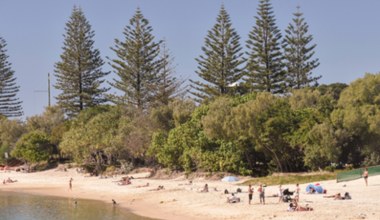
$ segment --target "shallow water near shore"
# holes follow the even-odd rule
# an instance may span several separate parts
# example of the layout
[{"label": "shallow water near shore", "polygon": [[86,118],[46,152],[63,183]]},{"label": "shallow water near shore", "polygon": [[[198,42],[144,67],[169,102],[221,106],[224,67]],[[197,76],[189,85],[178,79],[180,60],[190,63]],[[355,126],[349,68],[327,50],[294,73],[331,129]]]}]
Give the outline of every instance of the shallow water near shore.
[{"label": "shallow water near shore", "polygon": [[154,219],[137,216],[131,213],[126,209],[99,201],[77,199],[34,195],[21,193],[7,192],[0,191],[0,219],[3,220],[75,220],[85,220],[89,219],[94,220],[152,220]]}]

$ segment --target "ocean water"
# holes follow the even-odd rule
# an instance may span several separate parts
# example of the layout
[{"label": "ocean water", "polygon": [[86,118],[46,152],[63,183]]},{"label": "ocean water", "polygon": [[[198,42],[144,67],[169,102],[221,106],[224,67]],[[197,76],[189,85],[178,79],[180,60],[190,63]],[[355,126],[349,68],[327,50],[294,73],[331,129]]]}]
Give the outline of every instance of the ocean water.
[{"label": "ocean water", "polygon": [[131,213],[125,209],[117,206],[113,206],[111,202],[107,203],[91,200],[86,200],[66,198],[34,195],[21,193],[7,192],[0,191],[0,220],[152,220],[154,219],[137,216]]}]

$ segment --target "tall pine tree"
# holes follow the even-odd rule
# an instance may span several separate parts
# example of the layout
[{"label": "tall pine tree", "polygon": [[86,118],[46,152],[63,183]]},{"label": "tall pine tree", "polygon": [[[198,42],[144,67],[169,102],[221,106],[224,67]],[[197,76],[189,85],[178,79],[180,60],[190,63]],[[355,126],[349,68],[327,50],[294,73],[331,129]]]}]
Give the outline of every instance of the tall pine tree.
[{"label": "tall pine tree", "polygon": [[91,26],[80,8],[74,6],[70,19],[66,24],[65,32],[66,31],[63,49],[63,53],[61,56],[61,61],[56,63],[55,68],[56,75],[57,80],[55,86],[56,89],[61,90],[61,93],[56,97],[58,102],[68,116],[72,116],[77,114],[82,110],[88,107],[92,107],[106,102],[105,93],[109,89],[101,86],[104,81],[102,78],[106,76],[109,72],[103,72],[101,68],[105,62],[101,59],[99,50],[94,48],[93,43],[94,31],[91,30]]},{"label": "tall pine tree", "polygon": [[4,39],[0,37],[0,116],[11,117],[18,117],[23,115],[21,103],[17,97],[17,93],[19,92],[19,87],[16,83],[16,77],[14,76],[14,72],[11,68],[11,64],[7,61],[8,57],[6,54],[6,43]]},{"label": "tall pine tree", "polygon": [[217,18],[217,22],[209,32],[205,40],[205,46],[202,47],[204,54],[197,58],[198,65],[198,69],[196,72],[203,81],[195,81],[191,80],[191,86],[194,90],[190,92],[196,97],[197,102],[226,94],[233,94],[234,90],[232,87],[236,85],[243,76],[244,72],[242,66],[244,62],[243,55],[239,41],[240,37],[239,36],[232,26],[229,15],[222,4]]},{"label": "tall pine tree", "polygon": [[257,17],[255,15],[256,24],[249,34],[247,42],[248,52],[247,73],[246,82],[248,87],[255,91],[265,91],[273,93],[282,93],[285,88],[285,74],[283,60],[283,54],[282,56],[280,41],[282,36],[275,23],[276,21],[274,17],[270,0],[260,0]]},{"label": "tall pine tree", "polygon": [[155,42],[152,34],[153,28],[149,26],[149,22],[143,15],[139,7],[124,30],[124,40],[115,39],[115,47],[111,48],[117,54],[117,59],[113,59],[111,64],[119,78],[110,83],[113,87],[122,92],[122,96],[114,95],[112,97],[113,102],[124,105],[132,105],[142,110],[148,108],[155,100],[155,92],[159,78],[159,73],[161,66],[161,59],[159,59],[161,41]]},{"label": "tall pine tree", "polygon": [[284,55],[287,72],[287,79],[288,87],[298,89],[309,86],[318,85],[318,80],[322,77],[320,76],[312,77],[312,70],[319,66],[319,62],[317,58],[313,60],[314,50],[317,44],[309,45],[313,39],[312,35],[308,34],[308,29],[309,27],[300,11],[298,5],[297,12],[294,13],[293,23],[294,24],[290,23],[286,30],[286,34],[285,38],[283,42],[284,51],[285,51]]},{"label": "tall pine tree", "polygon": [[166,47],[166,43],[164,40],[161,46],[161,52],[160,57],[161,63],[160,70],[158,75],[159,79],[157,86],[155,97],[156,103],[160,105],[168,105],[170,101],[179,96],[183,95],[185,92],[185,87],[181,87],[185,81],[177,79],[174,75],[175,73],[175,69],[173,65],[173,59],[168,48]]}]

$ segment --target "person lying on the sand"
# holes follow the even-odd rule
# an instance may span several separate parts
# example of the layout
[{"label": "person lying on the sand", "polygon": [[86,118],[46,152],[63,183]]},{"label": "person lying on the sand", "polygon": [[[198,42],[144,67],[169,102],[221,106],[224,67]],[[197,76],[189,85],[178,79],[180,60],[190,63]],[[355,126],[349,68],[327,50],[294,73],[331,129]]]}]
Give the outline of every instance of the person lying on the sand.
[{"label": "person lying on the sand", "polygon": [[136,188],[147,187],[149,186],[149,183],[145,183],[147,184],[141,185],[136,186]]},{"label": "person lying on the sand", "polygon": [[338,193],[334,195],[322,196],[325,198],[334,198],[334,200],[344,200],[344,197],[341,196],[341,193]]},{"label": "person lying on the sand", "polygon": [[232,197],[227,197],[227,203],[236,203],[240,202],[240,198],[235,196],[233,192],[232,195],[231,193]]},{"label": "person lying on the sand", "polygon": [[12,179],[8,177],[9,178],[5,181],[8,183],[13,183],[18,181],[16,180],[12,180]]},{"label": "person lying on the sand", "polygon": [[347,192],[343,195],[345,196],[341,196],[341,193],[338,193],[334,195],[324,196],[324,198],[334,198],[334,200],[348,200],[352,199],[350,194]]},{"label": "person lying on the sand", "polygon": [[165,189],[163,185],[159,185],[156,189],[151,189],[148,191],[155,191],[164,190]]}]

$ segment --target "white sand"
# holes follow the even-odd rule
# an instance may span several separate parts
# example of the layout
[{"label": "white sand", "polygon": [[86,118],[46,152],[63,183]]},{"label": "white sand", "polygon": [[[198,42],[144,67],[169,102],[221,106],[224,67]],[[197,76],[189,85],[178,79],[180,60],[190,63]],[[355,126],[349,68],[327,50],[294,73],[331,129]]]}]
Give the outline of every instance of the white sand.
[{"label": "white sand", "polygon": [[[160,180],[144,178],[148,173],[132,174],[139,179],[132,179],[132,185],[120,186],[115,183],[121,177],[102,179],[95,177],[86,177],[82,174],[78,174],[74,169],[70,169],[66,172],[53,170],[34,173],[0,172],[0,180],[10,178],[19,180],[15,183],[0,184],[0,191],[13,191],[76,198],[81,198],[101,200],[112,206],[111,199],[115,199],[120,205],[139,215],[163,219],[250,219],[341,219],[380,219],[379,199],[380,195],[380,176],[369,177],[369,187],[365,186],[363,179],[348,182],[338,183],[334,181],[324,181],[318,182],[328,191],[326,195],[349,192],[353,200],[334,200],[330,198],[324,198],[322,194],[311,195],[305,193],[306,184],[301,184],[300,205],[308,204],[315,209],[309,212],[287,212],[288,203],[278,203],[278,198],[270,197],[266,198],[266,205],[260,205],[256,185],[252,205],[248,205],[247,186],[240,186],[235,183],[229,183],[199,179],[193,180],[193,185],[184,185],[189,182],[184,177],[168,180]],[[226,203],[227,195],[223,194],[224,189],[235,192],[237,188],[243,188],[243,193],[236,194],[242,199],[241,203],[230,204]],[[266,190],[266,197],[278,193],[278,186],[268,186]],[[199,193],[206,182],[209,186],[210,193]],[[164,185],[166,190],[152,191],[159,185]],[[72,176],[73,180],[73,190],[69,190],[69,180]],[[149,181],[150,187],[137,188],[136,186],[145,184]],[[294,185],[286,185],[282,188],[296,189]],[[215,186],[219,191],[214,191]]]}]

